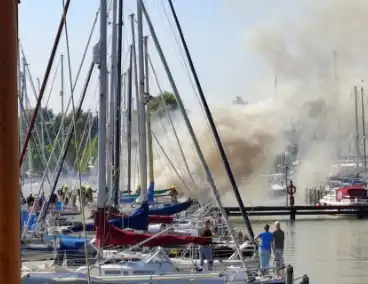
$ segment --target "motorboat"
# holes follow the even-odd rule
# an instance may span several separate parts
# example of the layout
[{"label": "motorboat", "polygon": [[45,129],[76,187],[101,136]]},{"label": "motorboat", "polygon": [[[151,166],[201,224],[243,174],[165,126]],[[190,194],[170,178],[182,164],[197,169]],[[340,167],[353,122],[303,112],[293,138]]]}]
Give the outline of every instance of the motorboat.
[{"label": "motorboat", "polygon": [[364,185],[346,185],[348,186],[338,187],[328,190],[324,196],[318,201],[319,205],[327,206],[332,205],[342,205],[346,206],[363,205],[368,205],[368,192]]}]

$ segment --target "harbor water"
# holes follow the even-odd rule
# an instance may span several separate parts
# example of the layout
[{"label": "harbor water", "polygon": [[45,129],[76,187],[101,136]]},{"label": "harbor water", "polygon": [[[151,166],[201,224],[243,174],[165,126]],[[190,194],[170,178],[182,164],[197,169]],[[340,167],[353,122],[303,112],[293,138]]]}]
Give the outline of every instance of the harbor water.
[{"label": "harbor water", "polygon": [[[301,216],[297,216],[297,220],[293,222],[286,220],[280,220],[282,228],[285,232],[285,263],[294,265],[295,278],[307,273],[312,284],[368,284],[368,223],[366,219],[359,220],[352,217],[346,218],[324,216],[311,220],[306,220]],[[256,234],[263,231],[263,226],[267,223],[271,225],[273,221],[262,221],[255,217],[251,217],[253,227]],[[27,183],[23,185],[23,192],[28,195],[30,192],[37,193],[39,186],[38,182],[32,183]],[[268,200],[268,205],[280,205],[285,202],[283,197],[278,200]],[[236,218],[231,220],[237,229],[243,229],[240,219]],[[84,177],[82,183],[88,183],[94,186],[94,180]],[[70,179],[61,179],[58,186],[66,182],[70,184]],[[48,186],[45,186],[45,191],[48,192]]]},{"label": "harbor water", "polygon": [[[368,283],[368,224],[367,220],[347,219],[338,218],[340,219],[320,220],[298,220],[294,222],[288,221],[281,221],[282,228],[285,232],[285,264],[293,264],[296,278],[297,277],[307,273],[312,284],[364,284]],[[254,227],[255,233],[262,232],[265,222],[255,222]]]}]

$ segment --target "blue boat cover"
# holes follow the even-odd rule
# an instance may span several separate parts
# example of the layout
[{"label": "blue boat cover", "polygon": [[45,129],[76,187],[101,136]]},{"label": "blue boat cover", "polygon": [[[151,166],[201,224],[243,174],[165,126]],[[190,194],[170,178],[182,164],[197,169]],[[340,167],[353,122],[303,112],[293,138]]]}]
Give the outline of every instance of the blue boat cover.
[{"label": "blue boat cover", "polygon": [[[37,214],[35,213],[31,214],[31,217],[29,214],[27,210],[21,210],[21,225],[22,231],[27,224],[28,221],[28,225],[27,227],[28,231],[34,231],[36,226],[37,220]],[[29,222],[28,220],[29,218]]]},{"label": "blue boat cover", "polygon": [[160,208],[150,208],[148,212],[148,215],[155,215],[168,216],[180,213],[181,212],[186,210],[192,205],[193,201],[190,199],[184,202],[172,205],[167,206]]},{"label": "blue boat cover", "polygon": [[137,230],[147,230],[148,226],[148,202],[143,202],[141,206],[141,207],[136,210],[129,216],[116,219],[114,219],[108,220],[109,223],[118,228],[122,229],[129,228]]},{"label": "blue boat cover", "polygon": [[[149,186],[147,190],[147,195],[149,204],[153,204],[154,202],[154,182],[150,182]],[[128,195],[122,195],[120,198],[120,202],[123,203],[133,203],[137,200],[137,196],[135,195],[132,196]]]},{"label": "blue boat cover", "polygon": [[149,204],[153,204],[154,202],[154,182],[152,182],[154,181],[150,182],[147,192],[147,196],[148,202]]},{"label": "blue boat cover", "polygon": [[83,237],[73,237],[73,238],[69,236],[65,237],[61,235],[57,237],[59,237],[59,242],[60,244],[58,249],[61,251],[77,251],[81,248],[87,243],[89,242],[89,240]]},{"label": "blue boat cover", "polygon": [[125,195],[121,196],[120,201],[122,203],[134,203],[136,199],[136,197],[132,196],[134,197],[128,196],[123,196]]}]

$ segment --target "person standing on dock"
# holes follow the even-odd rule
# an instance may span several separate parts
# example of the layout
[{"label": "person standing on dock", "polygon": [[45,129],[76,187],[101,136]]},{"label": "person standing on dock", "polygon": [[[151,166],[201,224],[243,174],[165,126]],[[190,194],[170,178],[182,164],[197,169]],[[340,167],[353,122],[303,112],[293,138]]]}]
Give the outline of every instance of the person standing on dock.
[{"label": "person standing on dock", "polygon": [[265,274],[266,270],[268,269],[271,255],[271,248],[273,239],[273,235],[269,230],[270,227],[267,223],[264,227],[264,232],[259,233],[255,238],[255,241],[260,240],[259,250],[260,266],[262,274]]},{"label": "person standing on dock", "polygon": [[275,259],[276,264],[277,274],[280,275],[280,270],[283,268],[284,264],[284,256],[283,258],[284,250],[284,246],[285,236],[284,232],[281,228],[280,223],[281,222],[277,221],[275,223],[275,231],[271,234],[273,234],[272,248],[274,253]]},{"label": "person standing on dock", "polygon": [[[207,259],[208,267],[208,271],[212,271],[213,265],[213,249],[212,245],[208,244],[210,245],[200,245],[199,247],[199,251],[200,265],[198,271],[203,272],[204,260]],[[212,232],[210,228],[211,223],[210,219],[205,222],[205,227],[201,235],[203,237],[213,238],[212,237]]]}]

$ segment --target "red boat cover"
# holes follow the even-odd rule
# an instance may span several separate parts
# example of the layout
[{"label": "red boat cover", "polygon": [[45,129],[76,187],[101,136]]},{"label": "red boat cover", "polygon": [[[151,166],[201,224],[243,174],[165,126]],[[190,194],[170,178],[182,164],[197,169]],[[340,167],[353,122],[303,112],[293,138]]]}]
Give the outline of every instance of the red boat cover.
[{"label": "red boat cover", "polygon": [[[146,242],[143,246],[148,246],[152,247],[157,246],[174,246],[191,244],[204,245],[212,243],[212,238],[202,237],[185,236],[181,236],[165,234],[166,235],[160,235]],[[105,245],[112,245],[116,246],[121,245],[135,245],[144,241],[155,235],[151,234],[144,234],[122,230],[111,225],[109,226],[112,227],[108,229],[110,236],[106,238]]]},{"label": "red boat cover", "polygon": [[[149,223],[154,224],[172,224],[174,219],[175,218],[171,216],[153,215],[152,216],[148,216],[148,219]],[[113,213],[110,214],[112,220],[113,219],[122,218],[124,215]]]},{"label": "red boat cover", "polygon": [[[144,234],[122,230],[113,226],[106,221],[106,217],[104,213],[104,209],[99,209],[97,212],[95,221],[96,227],[96,247],[110,246],[135,245],[144,241],[154,236],[153,234]],[[144,246],[174,246],[191,244],[204,245],[212,243],[212,238],[204,237],[182,236],[172,235],[166,234],[157,236],[145,243]]]}]

